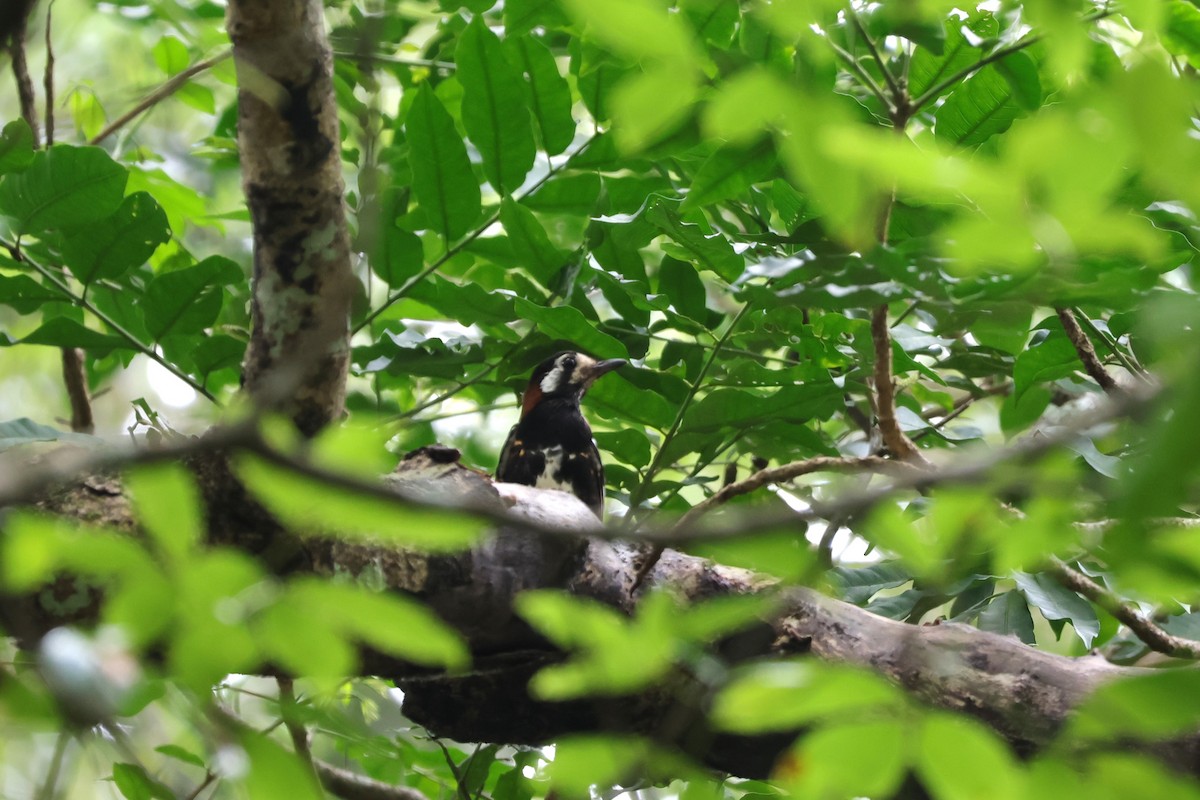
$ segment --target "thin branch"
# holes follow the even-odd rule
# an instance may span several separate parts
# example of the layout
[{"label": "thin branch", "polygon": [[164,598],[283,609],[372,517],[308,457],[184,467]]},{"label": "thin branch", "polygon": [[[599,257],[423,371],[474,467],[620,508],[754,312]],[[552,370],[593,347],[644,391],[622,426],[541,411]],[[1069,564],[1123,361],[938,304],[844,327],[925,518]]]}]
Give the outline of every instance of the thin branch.
[{"label": "thin branch", "polygon": [[875,354],[874,375],[875,390],[877,399],[876,412],[879,427],[884,443],[896,458],[926,467],[930,464],[899,426],[896,415],[892,344],[887,322],[888,305],[884,304],[876,308],[872,313],[871,328]]},{"label": "thin branch", "polygon": [[881,87],[875,81],[871,75],[859,64],[854,56],[827,38],[827,42],[832,49],[850,68],[863,84],[880,102],[888,111],[889,116],[895,111],[895,107]]},{"label": "thin branch", "polygon": [[1175,657],[1200,660],[1200,642],[1170,634],[1152,621],[1143,616],[1133,604],[1127,602],[1080,571],[1076,570],[1057,558],[1050,558],[1048,570],[1063,586],[1082,595],[1095,603],[1125,625],[1144,643],[1153,650]]},{"label": "thin branch", "polygon": [[1103,389],[1108,394],[1119,392],[1120,388],[1114,379],[1108,373],[1100,361],[1090,340],[1085,332],[1080,327],[1072,310],[1065,307],[1058,307],[1056,311],[1063,328],[1076,351],[1086,371]]},{"label": "thin branch", "polygon": [[83,350],[79,348],[62,348],[61,353],[62,374],[71,408],[71,428],[73,432],[90,433],[94,432],[94,420],[90,398]]},{"label": "thin branch", "polygon": [[276,681],[279,688],[278,699],[281,720],[288,732],[293,744],[294,751],[299,759],[314,776],[319,779],[315,766],[310,746],[307,728],[296,716],[297,702],[293,678],[289,676],[277,675]]},{"label": "thin branch", "polygon": [[73,304],[89,312],[102,321],[116,334],[127,341],[133,349],[164,367],[168,371],[184,382],[194,390],[215,404],[220,405],[219,401],[201,384],[157,353],[154,348],[144,344],[135,336],[109,316],[96,307],[83,296],[75,294],[69,286],[49,269],[33,260],[15,244],[0,240],[0,246],[8,249],[13,258],[29,266],[41,275]]},{"label": "thin branch", "polygon": [[206,771],[205,777],[202,781],[192,792],[188,794],[185,800],[197,800],[200,794],[217,779],[217,775],[211,771]]},{"label": "thin branch", "polygon": [[914,474],[918,468],[905,463],[877,456],[855,457],[838,457],[820,456],[758,471],[743,480],[728,485],[692,508],[677,520],[676,529],[688,526],[699,516],[718,506],[728,502],[734,498],[754,491],[768,485],[782,483],[807,474],[826,471],[847,472],[879,472],[902,476]]},{"label": "thin branch", "polygon": [[850,9],[848,13],[857,30],[867,46],[870,54],[879,68],[887,84],[892,96],[894,108],[902,107],[906,104],[905,93],[886,65],[878,48],[864,27],[858,15],[854,10]]},{"label": "thin branch", "polygon": [[[445,253],[389,295],[379,307],[373,310],[357,325],[351,331],[352,335],[367,327],[387,309],[406,296],[416,285],[435,272],[498,221],[501,213],[497,210],[482,223],[452,246],[448,247]],[[560,171],[573,159],[587,149],[596,140],[593,136],[557,166],[551,165],[545,174],[515,200],[521,200],[533,193]]]},{"label": "thin branch", "polygon": [[163,100],[175,93],[192,78],[218,64],[232,54],[232,48],[211,58],[195,63],[167,80],[128,111],[116,119],[90,140],[89,144],[96,145]]},{"label": "thin branch", "polygon": [[40,139],[36,110],[36,102],[33,84],[29,73],[25,47],[25,38],[27,27],[27,18],[23,17],[18,26],[13,29],[9,45],[13,73],[16,84],[21,116],[31,128],[35,144]]},{"label": "thin branch", "polygon": [[[915,112],[934,100],[946,89],[964,80],[988,65],[1029,47],[1041,41],[1043,37],[1038,34],[997,50],[969,66],[962,69],[930,88],[911,103],[911,107]],[[1114,13],[1107,8],[1081,17],[1081,22],[1086,23],[1100,20]]]},{"label": "thin branch", "polygon": [[1100,329],[1080,308],[1076,307],[1072,309],[1076,317],[1091,335],[1101,340],[1117,360],[1132,374],[1140,378],[1144,378],[1150,373],[1138,363],[1132,352],[1127,356],[1114,338],[1107,331]]},{"label": "thin branch", "polygon": [[55,95],[54,74],[55,61],[52,37],[52,11],[55,0],[50,0],[47,7],[44,39],[46,54],[46,61],[43,75],[45,146],[50,147],[54,142],[55,131],[54,116]]},{"label": "thin branch", "polygon": [[38,800],[52,800],[56,796],[58,779],[64,758],[66,749],[72,737],[68,731],[64,730],[59,733],[45,779],[37,795]]},{"label": "thin branch", "polygon": [[430,68],[451,72],[456,71],[456,64],[452,62],[370,53],[333,49],[334,58],[344,60],[364,61]]},{"label": "thin branch", "polygon": [[344,800],[430,800],[424,794],[415,788],[390,784],[341,768],[320,760],[314,760],[313,764],[322,786],[331,793]]}]

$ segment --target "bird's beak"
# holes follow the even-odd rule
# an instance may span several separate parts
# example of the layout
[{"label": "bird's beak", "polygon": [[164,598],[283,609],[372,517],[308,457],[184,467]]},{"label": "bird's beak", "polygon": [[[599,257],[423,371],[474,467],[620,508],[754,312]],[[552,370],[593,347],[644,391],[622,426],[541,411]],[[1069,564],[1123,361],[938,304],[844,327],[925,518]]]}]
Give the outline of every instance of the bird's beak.
[{"label": "bird's beak", "polygon": [[607,373],[627,365],[627,360],[618,358],[599,361],[590,367],[586,375],[586,385],[590,386],[595,380]]}]

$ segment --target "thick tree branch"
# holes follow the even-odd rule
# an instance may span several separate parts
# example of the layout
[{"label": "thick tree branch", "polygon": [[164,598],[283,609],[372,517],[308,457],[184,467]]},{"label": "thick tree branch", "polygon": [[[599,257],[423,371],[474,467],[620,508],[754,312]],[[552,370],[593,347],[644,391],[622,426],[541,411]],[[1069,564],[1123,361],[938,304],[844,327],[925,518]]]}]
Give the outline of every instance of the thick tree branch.
[{"label": "thick tree branch", "polygon": [[1090,340],[1079,324],[1072,310],[1065,307],[1060,307],[1055,310],[1063,328],[1076,351],[1087,373],[1109,394],[1119,391],[1117,383],[1108,373],[1100,361]]},{"label": "thick tree branch", "polygon": [[33,134],[34,143],[41,141],[37,119],[35,94],[27,63],[25,44],[27,18],[23,13],[13,24],[8,45],[11,58],[13,75],[15,80],[21,116],[29,126]]},{"label": "thick tree branch", "polygon": [[[340,136],[332,78],[332,56],[326,35],[322,3],[317,0],[271,3],[235,0],[228,5],[226,21],[238,75],[238,136],[245,193],[254,229],[253,328],[243,368],[244,387],[257,402],[284,410],[303,432],[310,435],[342,415],[349,360],[349,315],[354,286],[344,208]],[[312,354],[292,392],[280,395],[281,375],[303,354]]]},{"label": "thick tree branch", "polygon": [[1200,660],[1200,642],[1170,634],[1140,613],[1137,608],[1086,575],[1056,558],[1052,558],[1049,563],[1049,571],[1063,586],[1082,595],[1095,603],[1125,625],[1144,643],[1153,650],[1175,657],[1196,660]]}]

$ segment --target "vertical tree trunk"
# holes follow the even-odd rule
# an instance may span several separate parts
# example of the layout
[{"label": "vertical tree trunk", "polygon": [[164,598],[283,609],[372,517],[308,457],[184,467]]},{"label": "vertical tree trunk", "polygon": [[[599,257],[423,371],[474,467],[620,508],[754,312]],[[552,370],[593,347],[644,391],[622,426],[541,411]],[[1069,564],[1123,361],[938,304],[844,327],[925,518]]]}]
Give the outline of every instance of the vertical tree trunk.
[{"label": "vertical tree trunk", "polygon": [[253,332],[243,369],[244,387],[259,403],[288,412],[303,432],[310,434],[342,414],[349,355],[349,313],[353,284],[344,210],[338,119],[332,81],[332,61],[320,0],[231,0],[227,13],[227,28],[233,44],[239,84],[239,142],[244,188],[254,230]]}]

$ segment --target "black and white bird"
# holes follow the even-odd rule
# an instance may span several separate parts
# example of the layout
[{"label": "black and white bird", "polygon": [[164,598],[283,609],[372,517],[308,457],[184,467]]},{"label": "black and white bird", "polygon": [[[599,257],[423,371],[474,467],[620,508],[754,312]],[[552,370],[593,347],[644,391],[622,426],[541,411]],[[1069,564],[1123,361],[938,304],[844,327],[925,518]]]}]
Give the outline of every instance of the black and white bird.
[{"label": "black and white bird", "polygon": [[624,359],[597,360],[578,352],[563,351],[545,360],[535,368],[523,396],[521,417],[509,434],[501,453],[496,473],[497,480],[543,488],[551,488],[573,493],[602,519],[605,493],[604,468],[590,428],[581,411],[580,402],[586,392],[599,377],[626,364]]}]

